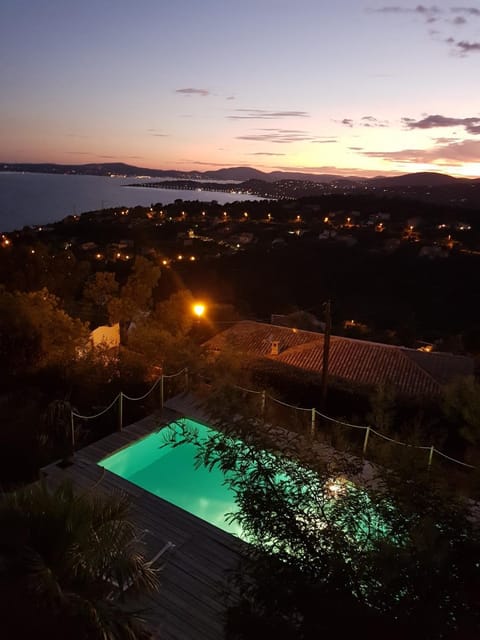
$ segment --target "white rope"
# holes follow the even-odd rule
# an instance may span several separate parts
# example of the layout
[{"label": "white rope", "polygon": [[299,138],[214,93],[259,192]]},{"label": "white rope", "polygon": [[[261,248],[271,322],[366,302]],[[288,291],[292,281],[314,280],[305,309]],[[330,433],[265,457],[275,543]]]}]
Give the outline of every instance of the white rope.
[{"label": "white rope", "polygon": [[163,375],[156,380],[148,392],[147,392],[142,396],[136,398],[128,396],[122,392],[118,394],[107,408],[96,414],[88,416],[85,416],[72,411],[72,416],[73,416],[79,419],[88,420],[96,418],[102,415],[110,410],[115,404],[118,400],[119,396],[122,395],[126,399],[132,401],[137,401],[145,399],[155,388],[162,379],[163,378],[172,378],[180,375],[186,371],[186,367],[180,371],[174,374],[167,375]]},{"label": "white rope", "polygon": [[412,448],[415,448],[423,450],[429,450],[432,448],[428,446],[411,445],[413,444],[406,443],[393,439],[382,434],[376,431],[372,428],[370,428],[370,432],[382,438],[395,444]]},{"label": "white rope", "polygon": [[307,409],[289,404],[279,400],[269,395],[268,397],[273,401],[281,405],[297,410],[302,411],[306,411],[311,412],[311,409]]},{"label": "white rope", "polygon": [[450,461],[454,462],[461,465],[472,469],[476,469],[477,467],[460,461],[453,458],[447,455],[436,449],[433,450],[433,451],[443,457]]},{"label": "white rope", "polygon": [[102,415],[111,409],[117,401],[119,397],[121,394],[119,393],[108,407],[95,415],[85,416],[78,414],[73,411],[72,410],[72,415],[77,418],[86,420],[96,418]]},{"label": "white rope", "polygon": [[340,420],[332,418],[322,413],[315,409],[314,410],[316,414],[317,414],[321,417],[332,422],[355,429],[366,430],[368,427],[356,425],[350,423],[344,422]]},{"label": "white rope", "polygon": [[249,393],[253,393],[258,395],[263,393],[263,391],[257,391],[241,387],[242,386],[234,385],[234,387],[242,391],[244,391]]},{"label": "white rope", "polygon": [[[303,408],[286,403],[268,395],[266,397],[279,404],[295,410],[311,412],[312,410],[320,417],[333,423],[351,428],[365,430],[370,429],[370,432],[385,440],[401,446],[423,450],[431,450],[433,447],[426,446],[414,445],[396,440],[382,434],[371,427],[356,425],[339,420],[326,415],[314,408],[312,409]],[[188,370],[185,368],[175,374],[163,375],[156,380],[150,389],[143,395],[136,398],[128,396],[121,392],[117,395],[108,407],[96,414],[88,416],[84,416],[72,411],[72,416],[79,419],[88,420],[96,418],[108,412],[115,404],[121,395],[126,399],[132,401],[139,401],[145,399],[156,387],[163,378],[174,378],[184,373]],[[453,458],[434,448],[433,452],[452,462],[456,463],[468,468],[475,469],[478,468]],[[242,387],[238,385],[234,385],[234,387],[247,393],[252,393],[258,395],[262,395],[265,391],[258,391]]]},{"label": "white rope", "polygon": [[185,368],[180,371],[174,374],[166,375],[165,374],[161,377],[166,378],[172,378],[180,375],[186,371],[186,368]]},{"label": "white rope", "polygon": [[[384,435],[370,427],[356,425],[338,420],[326,415],[315,409],[313,409],[314,413],[324,419],[337,424],[351,428],[363,430],[364,431],[370,428],[370,432],[385,440],[395,444],[411,448],[415,448],[421,450],[431,450],[432,446],[424,446],[411,444],[402,442]],[[476,469],[477,467],[468,464],[455,459],[434,448],[433,451],[448,460],[466,467]],[[286,407],[301,411],[312,411],[312,409],[308,409],[292,405],[279,400],[268,395],[268,398],[277,403]],[[257,391],[244,388],[234,385],[237,388],[250,393],[260,394],[264,391]]]},{"label": "white rope", "polygon": [[161,380],[162,379],[161,377],[156,380],[152,386],[149,391],[148,391],[143,395],[139,397],[132,397],[128,396],[124,393],[122,394],[125,399],[132,401],[139,401],[145,399],[154,390]]}]

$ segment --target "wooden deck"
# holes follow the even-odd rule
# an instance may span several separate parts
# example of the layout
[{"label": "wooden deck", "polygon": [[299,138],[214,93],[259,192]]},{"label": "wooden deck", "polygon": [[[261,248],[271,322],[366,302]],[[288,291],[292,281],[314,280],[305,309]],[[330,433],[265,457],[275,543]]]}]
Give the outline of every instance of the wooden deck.
[{"label": "wooden deck", "polygon": [[[77,452],[73,464],[67,468],[61,468],[55,463],[41,470],[48,483],[53,486],[67,479],[71,479],[77,489],[84,491],[123,492],[130,496],[132,504],[132,515],[139,528],[148,531],[145,541],[149,556],[153,557],[169,541],[176,546],[161,559],[165,562],[160,576],[161,584],[158,592],[142,599],[139,606],[148,608],[148,619],[154,631],[154,636],[160,640],[221,640],[224,636],[224,617],[228,592],[226,580],[230,571],[236,566],[240,558],[242,543],[231,535],[215,527],[98,466],[101,459],[180,417],[178,412],[165,408],[162,413],[154,414]],[[200,415],[189,416],[198,419]]]}]

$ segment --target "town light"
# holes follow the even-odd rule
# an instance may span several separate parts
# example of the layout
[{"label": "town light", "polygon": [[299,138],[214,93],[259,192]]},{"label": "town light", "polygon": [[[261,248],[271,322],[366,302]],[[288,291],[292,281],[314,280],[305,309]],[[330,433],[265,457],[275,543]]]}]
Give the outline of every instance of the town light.
[{"label": "town light", "polygon": [[192,309],[194,314],[199,318],[200,318],[204,315],[206,308],[204,304],[199,302],[200,303],[197,303],[193,304]]}]

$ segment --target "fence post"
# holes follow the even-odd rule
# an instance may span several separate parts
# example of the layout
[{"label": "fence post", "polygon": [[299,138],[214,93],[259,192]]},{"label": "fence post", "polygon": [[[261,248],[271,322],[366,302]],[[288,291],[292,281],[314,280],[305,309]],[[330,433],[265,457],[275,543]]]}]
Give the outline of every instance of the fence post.
[{"label": "fence post", "polygon": [[185,370],[185,391],[188,391],[189,387],[189,374],[188,367],[186,367]]},{"label": "fence post", "polygon": [[164,402],[164,377],[162,373],[160,380],[160,406],[161,410],[163,410]]},{"label": "fence post", "polygon": [[311,413],[311,436],[312,440],[314,439],[316,431],[316,415],[315,408],[312,408]]},{"label": "fence post", "polygon": [[363,455],[365,456],[367,450],[368,440],[369,440],[370,428],[371,427],[367,426],[364,440],[363,449]]},{"label": "fence post", "polygon": [[118,430],[122,432],[123,422],[123,394],[120,390],[119,396],[118,417]]},{"label": "fence post", "polygon": [[434,450],[434,446],[431,446],[429,450],[428,466],[428,470],[430,470],[432,463],[433,456]]},{"label": "fence post", "polygon": [[75,448],[75,442],[74,421],[74,417],[73,412],[71,409],[70,418],[71,439],[71,449],[72,457],[74,456]]},{"label": "fence post", "polygon": [[266,392],[264,389],[261,393],[261,416],[264,417],[265,415],[266,397]]}]

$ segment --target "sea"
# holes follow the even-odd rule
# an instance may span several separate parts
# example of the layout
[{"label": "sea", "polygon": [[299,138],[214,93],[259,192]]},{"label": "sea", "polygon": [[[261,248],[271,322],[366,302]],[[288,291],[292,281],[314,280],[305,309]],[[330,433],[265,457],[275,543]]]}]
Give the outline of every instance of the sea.
[{"label": "sea", "polygon": [[258,200],[262,198],[245,194],[205,191],[201,190],[201,180],[197,190],[179,190],[132,186],[128,185],[160,181],[160,178],[136,177],[103,177],[98,176],[7,172],[0,172],[0,232],[19,230],[26,226],[36,226],[58,221],[69,215],[78,215],[84,212],[124,206],[131,207],[136,205],[149,206],[156,203],[169,204],[177,199],[210,202],[215,199],[219,204],[235,201]]}]

